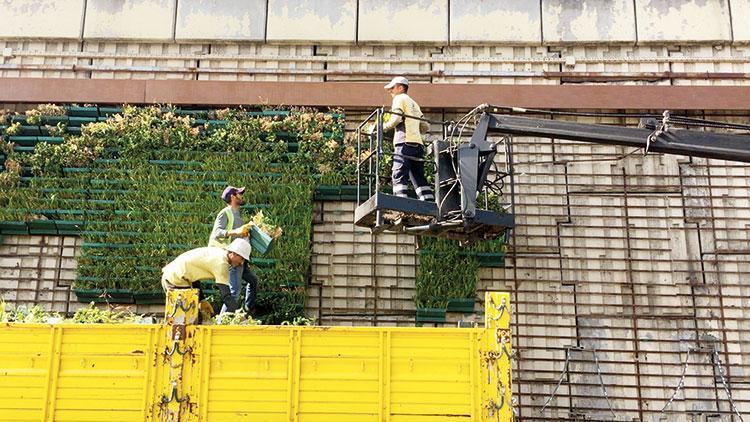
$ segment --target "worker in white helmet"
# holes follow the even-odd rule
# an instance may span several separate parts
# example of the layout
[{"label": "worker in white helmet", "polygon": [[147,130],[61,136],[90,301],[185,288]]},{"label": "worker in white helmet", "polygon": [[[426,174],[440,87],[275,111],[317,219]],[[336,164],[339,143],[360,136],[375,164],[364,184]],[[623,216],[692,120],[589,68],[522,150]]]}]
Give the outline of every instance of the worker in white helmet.
[{"label": "worker in white helmet", "polygon": [[237,310],[238,306],[237,300],[231,295],[229,285],[229,274],[230,268],[242,266],[250,256],[251,246],[247,240],[239,238],[232,241],[226,249],[215,247],[202,247],[185,252],[176,258],[162,269],[162,285],[165,291],[182,288],[200,288],[200,280],[213,279],[220,293],[221,299],[226,311],[233,312]]},{"label": "worker in white helmet", "polygon": [[405,77],[399,76],[394,78],[384,87],[392,97],[391,118],[383,124],[383,132],[394,130],[393,142],[394,150],[392,173],[393,192],[395,196],[407,197],[408,183],[411,182],[420,200],[427,201],[434,201],[434,194],[424,175],[424,146],[421,133],[426,133],[429,129],[428,122],[419,119],[424,117],[418,104],[408,95],[409,82]]}]

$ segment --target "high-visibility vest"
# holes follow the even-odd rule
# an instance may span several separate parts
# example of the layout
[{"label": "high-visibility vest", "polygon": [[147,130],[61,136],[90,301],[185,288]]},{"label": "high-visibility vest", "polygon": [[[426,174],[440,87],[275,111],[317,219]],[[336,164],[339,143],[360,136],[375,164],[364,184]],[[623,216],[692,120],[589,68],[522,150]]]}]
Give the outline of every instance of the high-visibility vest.
[{"label": "high-visibility vest", "polygon": [[[208,246],[213,247],[218,247],[223,249],[227,249],[231,243],[232,239],[228,237],[222,238],[223,239],[211,237],[208,242]],[[228,231],[233,229],[234,224],[234,218],[233,213],[230,207],[228,207],[223,210],[227,217],[227,221],[226,230]]]}]

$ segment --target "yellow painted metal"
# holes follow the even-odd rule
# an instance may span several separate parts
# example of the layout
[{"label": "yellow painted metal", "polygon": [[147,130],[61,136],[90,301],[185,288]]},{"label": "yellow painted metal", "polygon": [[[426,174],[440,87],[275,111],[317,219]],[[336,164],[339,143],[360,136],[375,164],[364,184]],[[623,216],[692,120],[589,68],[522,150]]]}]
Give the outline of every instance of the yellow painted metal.
[{"label": "yellow painted metal", "polygon": [[176,289],[167,292],[165,308],[165,323],[168,325],[193,325],[197,323],[199,312],[198,289]]},{"label": "yellow painted metal", "polygon": [[53,325],[31,324],[1,324],[0,330],[0,419],[19,421],[99,421],[108,420],[141,421],[150,419],[153,411],[148,389],[160,383],[154,369],[164,343],[155,339],[162,339],[166,327],[157,325],[104,324],[100,325],[62,324]]},{"label": "yellow painted metal", "polygon": [[513,419],[512,397],[511,384],[512,376],[511,372],[512,348],[510,323],[511,325],[510,297],[509,293],[487,292],[485,296],[485,328],[484,332],[485,338],[481,361],[481,368],[480,373],[486,373],[486,381],[482,394],[482,402],[484,406],[486,420],[494,420],[509,421]]},{"label": "yellow painted metal", "polygon": [[180,289],[167,292],[165,310],[165,322],[167,326],[166,337],[166,342],[169,346],[164,351],[164,362],[168,367],[167,384],[163,388],[159,411],[160,419],[170,422],[195,419],[195,409],[190,400],[191,395],[194,397],[199,394],[193,386],[194,370],[195,324],[198,320],[199,310],[198,289]]},{"label": "yellow painted metal", "polygon": [[[213,421],[240,420],[267,421],[512,421],[510,370],[510,296],[495,293],[487,298],[486,328],[306,327],[274,326],[199,326],[178,323],[190,321],[190,312],[172,315],[168,325],[60,325],[4,324],[0,326],[0,414],[3,420],[53,420],[57,421],[146,420]],[[188,310],[197,297],[182,296],[182,307]],[[167,317],[175,311],[167,306]]]}]

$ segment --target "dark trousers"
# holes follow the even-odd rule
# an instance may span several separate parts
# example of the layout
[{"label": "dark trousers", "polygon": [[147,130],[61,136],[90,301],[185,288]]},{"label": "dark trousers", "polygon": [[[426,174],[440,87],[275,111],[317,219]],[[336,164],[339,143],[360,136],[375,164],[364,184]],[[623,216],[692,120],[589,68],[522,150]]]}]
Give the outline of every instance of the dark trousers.
[{"label": "dark trousers", "polygon": [[411,182],[420,200],[429,201],[434,201],[434,194],[424,175],[424,147],[419,144],[402,143],[395,145],[393,161],[392,174],[393,192],[395,196],[407,197],[408,184]]},{"label": "dark trousers", "polygon": [[245,265],[242,274],[242,279],[246,284],[245,298],[243,308],[247,311],[251,310],[255,306],[255,302],[257,293],[257,286],[258,280],[257,276],[251,268],[246,264]]},{"label": "dark trousers", "polygon": [[223,309],[227,312],[235,312],[239,306],[237,300],[231,295],[229,286],[224,284],[218,284],[214,284],[219,291],[223,307],[217,305],[213,306],[216,314],[219,310]]}]

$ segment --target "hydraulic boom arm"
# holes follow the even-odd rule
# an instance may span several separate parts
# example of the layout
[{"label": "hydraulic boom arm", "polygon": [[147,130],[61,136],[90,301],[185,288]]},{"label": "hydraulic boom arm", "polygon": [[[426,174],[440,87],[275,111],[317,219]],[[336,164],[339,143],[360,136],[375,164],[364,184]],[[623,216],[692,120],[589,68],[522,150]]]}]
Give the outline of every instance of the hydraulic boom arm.
[{"label": "hydraulic boom arm", "polygon": [[479,120],[487,120],[487,124],[477,124],[477,131],[485,128],[489,132],[494,132],[511,135],[541,137],[643,148],[648,152],[653,152],[746,162],[750,162],[750,136],[702,131],[680,130],[662,126],[657,120],[648,120],[642,121],[643,128],[632,128],[521,117],[510,115],[499,115],[486,113]]}]

